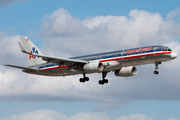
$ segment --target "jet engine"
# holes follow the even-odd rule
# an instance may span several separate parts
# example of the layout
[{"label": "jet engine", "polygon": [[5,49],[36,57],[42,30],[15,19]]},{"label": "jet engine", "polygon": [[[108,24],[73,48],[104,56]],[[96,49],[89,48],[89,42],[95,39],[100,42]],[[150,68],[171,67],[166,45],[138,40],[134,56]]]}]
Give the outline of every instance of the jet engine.
[{"label": "jet engine", "polygon": [[115,71],[114,74],[117,76],[125,77],[134,76],[137,72],[137,71],[136,67],[132,66],[128,66],[130,67],[123,67],[120,69]]},{"label": "jet engine", "polygon": [[104,67],[103,63],[99,62],[90,62],[86,64],[83,66],[84,71],[87,72],[99,72],[103,71]]}]

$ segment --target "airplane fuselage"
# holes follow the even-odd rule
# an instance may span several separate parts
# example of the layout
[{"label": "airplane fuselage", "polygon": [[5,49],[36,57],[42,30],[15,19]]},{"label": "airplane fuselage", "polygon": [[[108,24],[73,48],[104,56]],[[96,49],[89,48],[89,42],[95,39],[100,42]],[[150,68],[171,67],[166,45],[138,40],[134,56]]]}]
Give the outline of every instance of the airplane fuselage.
[{"label": "airplane fuselage", "polygon": [[92,69],[86,69],[82,64],[82,66],[80,65],[61,65],[53,63],[45,63],[37,65],[31,66],[30,67],[30,68],[34,68],[38,70],[39,71],[24,70],[22,71],[27,73],[34,74],[48,76],[65,76],[69,75],[82,74],[85,72],[86,74],[91,73],[100,72],[104,72],[115,71],[122,68],[123,67],[133,66],[140,65],[155,63],[159,63],[171,60],[175,58],[176,58],[177,55],[169,48],[165,46],[148,46],[144,47],[140,47],[131,49],[122,50],[118,51],[110,52],[103,53],[90,55],[84,56],[74,57],[69,59],[75,59],[84,60],[88,62],[86,63],[91,63],[95,65],[97,64],[95,63],[100,63],[104,65],[104,69],[101,71]]}]

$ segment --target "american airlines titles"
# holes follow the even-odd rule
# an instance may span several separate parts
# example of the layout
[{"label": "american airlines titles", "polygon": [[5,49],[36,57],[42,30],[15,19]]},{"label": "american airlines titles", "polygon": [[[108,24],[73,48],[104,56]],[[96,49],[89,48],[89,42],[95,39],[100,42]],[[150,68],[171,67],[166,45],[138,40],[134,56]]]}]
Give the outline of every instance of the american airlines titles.
[{"label": "american airlines titles", "polygon": [[131,53],[138,52],[149,51],[153,48],[150,47],[146,47],[148,48],[143,48],[131,50],[127,50],[126,53]]}]

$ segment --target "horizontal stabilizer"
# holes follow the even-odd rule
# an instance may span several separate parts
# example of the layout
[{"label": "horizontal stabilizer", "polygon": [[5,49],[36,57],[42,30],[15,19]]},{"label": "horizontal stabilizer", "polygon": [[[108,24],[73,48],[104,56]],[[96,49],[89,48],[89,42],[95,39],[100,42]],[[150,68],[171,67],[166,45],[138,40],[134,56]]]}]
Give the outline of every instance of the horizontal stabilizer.
[{"label": "horizontal stabilizer", "polygon": [[18,66],[5,64],[5,66],[13,67],[16,68],[20,69],[27,70],[37,71],[37,69],[35,69],[27,67]]}]

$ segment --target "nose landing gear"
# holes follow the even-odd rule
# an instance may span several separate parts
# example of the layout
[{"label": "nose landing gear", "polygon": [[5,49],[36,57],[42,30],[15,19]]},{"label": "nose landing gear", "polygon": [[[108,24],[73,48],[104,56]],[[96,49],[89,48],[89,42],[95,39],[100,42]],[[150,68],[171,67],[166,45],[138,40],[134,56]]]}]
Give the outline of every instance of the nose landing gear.
[{"label": "nose landing gear", "polygon": [[158,65],[162,63],[160,62],[155,62],[155,69],[154,74],[159,74],[159,71],[157,71],[158,68],[159,70]]}]

